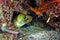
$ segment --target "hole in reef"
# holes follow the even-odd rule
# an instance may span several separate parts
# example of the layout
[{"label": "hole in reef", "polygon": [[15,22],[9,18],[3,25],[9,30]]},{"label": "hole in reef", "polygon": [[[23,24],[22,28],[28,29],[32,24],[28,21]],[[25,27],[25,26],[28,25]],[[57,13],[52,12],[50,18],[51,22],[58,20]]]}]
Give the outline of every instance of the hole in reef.
[{"label": "hole in reef", "polygon": [[20,13],[15,11],[14,10],[13,15],[11,22],[13,22],[13,21]]}]

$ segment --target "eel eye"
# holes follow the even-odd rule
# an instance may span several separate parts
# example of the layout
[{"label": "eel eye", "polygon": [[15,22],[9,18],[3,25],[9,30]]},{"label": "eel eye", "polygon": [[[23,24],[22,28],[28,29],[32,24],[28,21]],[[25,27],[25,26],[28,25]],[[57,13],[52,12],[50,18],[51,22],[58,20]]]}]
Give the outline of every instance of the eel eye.
[{"label": "eel eye", "polygon": [[27,16],[25,16],[24,19],[25,21],[28,20]]},{"label": "eel eye", "polygon": [[24,20],[26,20],[27,19],[25,15]]}]

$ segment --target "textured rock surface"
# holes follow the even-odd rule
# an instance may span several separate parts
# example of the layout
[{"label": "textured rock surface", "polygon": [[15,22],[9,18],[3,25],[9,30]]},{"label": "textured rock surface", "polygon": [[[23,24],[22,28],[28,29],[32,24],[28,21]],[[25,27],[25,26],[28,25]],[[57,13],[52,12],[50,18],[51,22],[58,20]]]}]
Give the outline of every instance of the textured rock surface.
[{"label": "textured rock surface", "polygon": [[40,31],[39,33],[35,33],[25,37],[20,40],[60,40],[60,34],[55,31]]}]

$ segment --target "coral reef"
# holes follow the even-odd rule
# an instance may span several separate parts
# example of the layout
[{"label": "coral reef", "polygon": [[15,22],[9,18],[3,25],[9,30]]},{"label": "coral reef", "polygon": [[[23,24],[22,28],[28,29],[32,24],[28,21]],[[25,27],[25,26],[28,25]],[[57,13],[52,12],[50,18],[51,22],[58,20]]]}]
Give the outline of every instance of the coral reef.
[{"label": "coral reef", "polygon": [[[60,39],[60,0],[0,0],[0,34],[3,36],[0,37],[0,40],[5,40],[6,39],[7,40],[60,40],[59,37]],[[27,37],[27,38],[24,37],[28,36]],[[5,39],[3,38],[5,37]],[[2,37],[2,39],[1,38]]]}]

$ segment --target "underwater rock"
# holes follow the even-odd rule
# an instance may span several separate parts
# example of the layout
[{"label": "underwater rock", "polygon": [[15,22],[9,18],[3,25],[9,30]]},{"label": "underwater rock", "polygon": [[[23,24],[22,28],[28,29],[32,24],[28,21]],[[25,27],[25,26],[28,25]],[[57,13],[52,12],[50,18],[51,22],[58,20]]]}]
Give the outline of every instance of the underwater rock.
[{"label": "underwater rock", "polygon": [[[25,38],[27,40],[59,40],[60,38],[60,34],[55,31],[41,31],[38,33],[34,33],[30,35]],[[23,37],[23,39],[24,39],[24,38]]]}]

